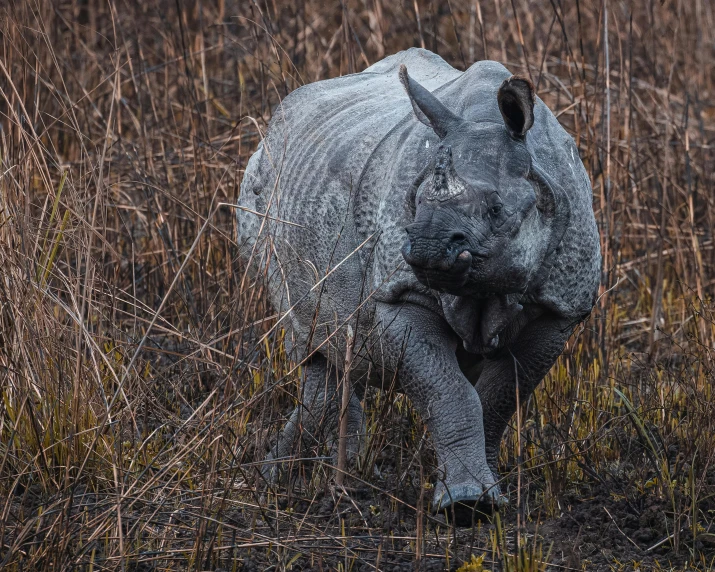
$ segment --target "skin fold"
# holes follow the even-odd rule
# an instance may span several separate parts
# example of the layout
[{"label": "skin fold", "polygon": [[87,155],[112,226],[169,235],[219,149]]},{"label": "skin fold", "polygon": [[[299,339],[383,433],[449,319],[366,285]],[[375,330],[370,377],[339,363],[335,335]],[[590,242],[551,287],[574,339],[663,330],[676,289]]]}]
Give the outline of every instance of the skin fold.
[{"label": "skin fold", "polygon": [[339,411],[337,384],[343,374],[347,327],[356,332],[351,377],[356,390],[349,404],[349,457],[355,460],[364,441],[365,422],[360,401],[363,386],[395,384],[406,393],[426,424],[438,456],[434,510],[459,507],[462,520],[469,520],[472,508],[482,511],[501,501],[496,466],[501,439],[519,401],[524,403],[561,353],[575,326],[590,313],[599,285],[601,263],[598,234],[591,204],[591,186],[573,142],[525,79],[513,76],[497,62],[478,62],[461,73],[427,50],[411,49],[382,60],[361,73],[307,85],[295,90],[277,107],[267,133],[246,167],[239,200],[238,233],[241,256],[247,265],[249,280],[266,279],[271,303],[282,314],[288,349],[295,360],[306,360],[299,404],[279,434],[262,473],[274,483],[281,475],[282,460],[335,442]]}]

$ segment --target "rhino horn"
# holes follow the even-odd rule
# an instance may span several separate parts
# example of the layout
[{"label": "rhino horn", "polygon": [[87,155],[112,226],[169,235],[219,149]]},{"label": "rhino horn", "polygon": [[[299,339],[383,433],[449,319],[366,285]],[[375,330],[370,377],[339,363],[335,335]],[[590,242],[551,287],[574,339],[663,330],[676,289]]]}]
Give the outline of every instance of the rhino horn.
[{"label": "rhino horn", "polygon": [[433,187],[427,191],[427,197],[433,200],[437,200],[444,201],[458,196],[464,192],[465,187],[454,170],[451,147],[442,143],[439,147],[437,152],[433,174]]},{"label": "rhino horn", "polygon": [[438,152],[436,158],[434,172],[434,185],[435,189],[446,189],[449,183],[449,179],[453,173],[453,167],[451,147],[447,145],[441,144],[438,149]]},{"label": "rhino horn", "polygon": [[534,122],[534,114],[535,92],[534,87],[529,79],[514,75],[501,84],[497,96],[499,108],[508,130],[514,138],[523,140]]},{"label": "rhino horn", "polygon": [[462,119],[450,111],[430,92],[408,75],[406,66],[402,64],[399,70],[399,78],[409,97],[414,112],[417,118],[423,123],[431,127],[440,139],[444,139],[448,132],[462,122]]}]

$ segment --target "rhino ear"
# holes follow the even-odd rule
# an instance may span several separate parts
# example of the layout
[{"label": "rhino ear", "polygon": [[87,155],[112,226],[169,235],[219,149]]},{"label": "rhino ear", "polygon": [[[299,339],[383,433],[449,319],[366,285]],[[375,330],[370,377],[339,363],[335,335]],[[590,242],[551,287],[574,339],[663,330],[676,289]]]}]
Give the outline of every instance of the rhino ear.
[{"label": "rhino ear", "polygon": [[408,75],[406,66],[402,64],[399,70],[399,78],[409,97],[416,117],[423,123],[431,127],[442,140],[447,134],[451,130],[463,121],[447,109],[436,97]]},{"label": "rhino ear", "polygon": [[508,130],[514,138],[523,140],[528,130],[532,127],[534,120],[534,111],[535,93],[533,85],[529,79],[514,75],[504,81],[500,86],[497,97],[499,108]]}]

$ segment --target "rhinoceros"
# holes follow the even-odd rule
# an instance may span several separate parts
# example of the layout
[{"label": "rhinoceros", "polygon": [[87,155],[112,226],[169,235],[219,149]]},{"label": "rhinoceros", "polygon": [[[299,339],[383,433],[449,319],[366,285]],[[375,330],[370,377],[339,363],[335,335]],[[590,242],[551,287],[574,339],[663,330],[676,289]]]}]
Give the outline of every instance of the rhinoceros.
[{"label": "rhinoceros", "polygon": [[350,376],[355,388],[348,405],[348,458],[357,458],[365,430],[360,389],[369,384],[393,383],[406,394],[426,425],[436,452],[439,477],[434,489],[433,510],[456,509],[461,516],[505,502],[498,484],[497,463],[501,440],[518,402],[524,403],[555,362],[576,326],[592,311],[600,281],[600,242],[592,206],[592,188],[574,142],[535,92],[530,80],[513,75],[497,61],[478,61],[462,73],[425,49],[410,49],[385,58],[359,73],[303,85],[278,104],[266,133],[248,163],[242,180],[237,215],[239,244],[250,278],[265,278],[270,299],[286,331],[287,349],[304,362],[301,397],[266,458],[262,474],[274,481],[281,473],[281,462],[319,442],[322,433],[334,439],[339,411],[336,386],[344,373],[347,341],[352,341]]}]

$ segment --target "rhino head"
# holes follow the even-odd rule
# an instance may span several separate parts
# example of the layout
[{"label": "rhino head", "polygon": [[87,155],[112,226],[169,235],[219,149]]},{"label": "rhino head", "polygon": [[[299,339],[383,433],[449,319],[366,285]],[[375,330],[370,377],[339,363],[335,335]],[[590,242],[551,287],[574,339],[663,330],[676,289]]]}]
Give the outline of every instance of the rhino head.
[{"label": "rhino head", "polygon": [[414,183],[409,207],[414,211],[414,221],[406,227],[407,239],[402,248],[402,254],[420,282],[436,290],[460,296],[523,293],[547,269],[544,263],[563,237],[568,222],[569,208],[566,195],[534,162],[526,144],[526,136],[534,121],[534,89],[529,80],[514,76],[504,81],[496,94],[502,120],[473,122],[454,114],[431,93],[410,77],[403,64],[399,74],[418,119],[432,128],[441,142],[431,162]]}]

